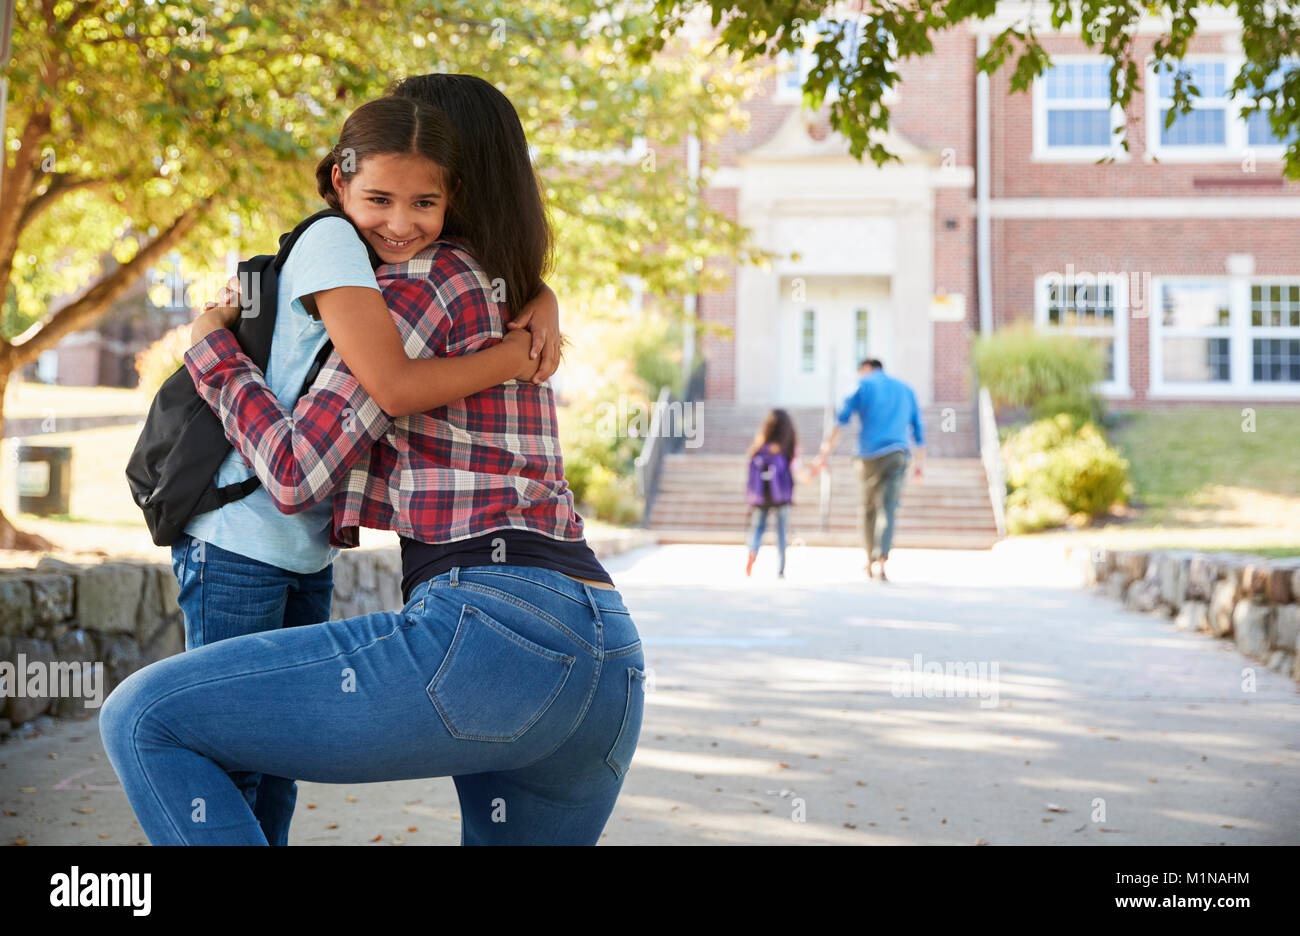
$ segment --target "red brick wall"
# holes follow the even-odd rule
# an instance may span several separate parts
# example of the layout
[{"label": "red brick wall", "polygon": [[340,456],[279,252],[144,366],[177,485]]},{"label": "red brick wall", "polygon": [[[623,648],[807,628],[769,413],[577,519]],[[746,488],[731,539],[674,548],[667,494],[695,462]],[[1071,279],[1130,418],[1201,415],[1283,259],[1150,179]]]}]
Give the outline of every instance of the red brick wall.
[{"label": "red brick wall", "polygon": [[[990,79],[992,197],[1146,197],[1238,195],[1244,197],[1300,196],[1300,184],[1281,179],[1281,161],[1258,159],[1254,173],[1245,173],[1236,161],[1205,163],[1146,162],[1146,125],[1144,87],[1136,91],[1125,114],[1126,137],[1129,144],[1128,161],[1109,164],[1032,162],[1032,99],[1030,91],[1012,93],[1009,88],[1013,64],[1011,57]],[[1078,37],[1044,36],[1041,41],[1049,54],[1092,54]],[[1195,35],[1189,43],[1189,53],[1222,53],[1222,35]],[[1133,44],[1140,69],[1146,55],[1152,51],[1153,36],[1137,36]],[[1245,101],[1243,97],[1230,104],[1230,115]],[[1145,72],[1140,70],[1140,81],[1145,82]],[[1255,184],[1242,186],[1243,180]]]},{"label": "red brick wall", "polygon": [[[1227,275],[1226,258],[1231,253],[1253,254],[1257,275],[1282,274],[1293,275],[1300,271],[1296,244],[1300,243],[1300,219],[1270,219],[1265,222],[1249,219],[1133,219],[1120,221],[1085,219],[995,219],[992,223],[995,245],[993,278],[995,327],[1034,316],[1034,278],[1049,272],[1065,273],[1067,263],[1077,272],[1149,273],[1153,275]],[[1149,381],[1149,335],[1147,318],[1129,318],[1129,380],[1136,404],[1145,401]]]}]

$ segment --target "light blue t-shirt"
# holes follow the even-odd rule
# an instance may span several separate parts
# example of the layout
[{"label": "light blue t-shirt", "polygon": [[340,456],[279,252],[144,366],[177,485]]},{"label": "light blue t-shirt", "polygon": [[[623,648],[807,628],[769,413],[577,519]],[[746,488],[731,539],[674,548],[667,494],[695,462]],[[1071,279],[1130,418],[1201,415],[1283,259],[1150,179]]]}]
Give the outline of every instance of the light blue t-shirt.
[{"label": "light blue t-shirt", "polygon": [[861,380],[856,391],[845,400],[837,419],[839,425],[846,425],[855,413],[860,421],[858,452],[859,457],[873,458],[895,451],[909,451],[908,435],[909,427],[917,446],[925,446],[924,429],[915,395],[907,384],[877,370]]},{"label": "light blue t-shirt", "polygon": [[[365,248],[353,227],[342,218],[325,218],[311,225],[297,240],[279,274],[277,312],[266,376],[269,387],[286,410],[293,410],[310,366],[329,336],[323,324],[306,313],[300,298],[328,289],[349,286],[379,288]],[[193,517],[185,529],[192,537],[247,557],[299,573],[315,573],[330,564],[340,551],[328,545],[333,503],[331,497],[297,514],[283,514],[274,504],[264,486],[260,486],[249,495],[216,510]],[[238,451],[232,449],[217,473],[218,487],[238,482],[254,476]]]}]

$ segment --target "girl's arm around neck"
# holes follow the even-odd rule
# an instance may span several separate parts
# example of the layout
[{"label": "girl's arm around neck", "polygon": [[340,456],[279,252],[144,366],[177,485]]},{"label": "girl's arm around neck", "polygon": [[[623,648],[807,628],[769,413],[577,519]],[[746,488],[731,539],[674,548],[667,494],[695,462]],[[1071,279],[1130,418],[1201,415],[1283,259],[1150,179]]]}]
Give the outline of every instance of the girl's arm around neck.
[{"label": "girl's arm around neck", "polygon": [[341,359],[382,410],[394,417],[430,411],[512,379],[530,380],[540,362],[529,358],[532,337],[521,331],[510,331],[498,344],[470,354],[448,357],[409,358],[383,295],[373,289],[347,286],[314,293],[315,305]]}]

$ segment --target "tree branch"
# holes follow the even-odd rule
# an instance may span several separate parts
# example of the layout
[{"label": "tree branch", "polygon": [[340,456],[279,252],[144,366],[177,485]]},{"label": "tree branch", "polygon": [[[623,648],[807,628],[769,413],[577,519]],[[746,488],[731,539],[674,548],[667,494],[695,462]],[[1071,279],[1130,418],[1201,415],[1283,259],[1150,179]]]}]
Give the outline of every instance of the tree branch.
[{"label": "tree branch", "polygon": [[209,196],[180,215],[168,228],[147,244],[131,259],[100,279],[83,295],[58,311],[38,326],[36,331],[20,343],[16,343],[5,349],[0,369],[10,372],[34,360],[43,351],[52,349],[63,337],[93,322],[105,308],[126,291],[149,267],[183,239],[212,203],[213,197]]},{"label": "tree branch", "polygon": [[65,173],[52,174],[51,182],[43,192],[31,198],[17,221],[17,236],[42,212],[64,195],[77,190],[97,187],[115,182],[123,182],[131,178],[131,173],[124,172],[115,176],[106,178],[73,178]]}]

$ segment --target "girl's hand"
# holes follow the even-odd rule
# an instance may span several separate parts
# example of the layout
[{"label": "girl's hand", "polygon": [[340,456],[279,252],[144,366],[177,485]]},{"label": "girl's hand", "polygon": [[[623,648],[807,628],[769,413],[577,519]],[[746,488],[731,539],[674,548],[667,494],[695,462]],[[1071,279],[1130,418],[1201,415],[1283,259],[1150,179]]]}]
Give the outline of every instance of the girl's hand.
[{"label": "girl's hand", "polygon": [[223,328],[233,329],[242,312],[238,279],[233,277],[227,285],[220,290],[216,302],[207,302],[203,311],[191,325],[191,344],[196,344],[213,331]]},{"label": "girl's hand", "polygon": [[564,339],[559,330],[559,316],[558,301],[552,290],[544,284],[537,296],[524,306],[516,318],[507,324],[507,328],[511,331],[526,329],[531,333],[530,357],[538,360],[539,365],[531,379],[534,384],[542,383],[555,373],[561,359]]},{"label": "girl's hand", "polygon": [[531,350],[533,343],[533,338],[523,330],[508,331],[502,340],[502,345],[511,346],[517,349],[520,361],[520,368],[514,375],[514,379],[527,382],[532,379],[539,370],[539,362],[531,356]]}]

